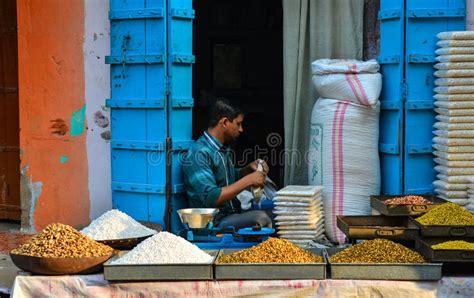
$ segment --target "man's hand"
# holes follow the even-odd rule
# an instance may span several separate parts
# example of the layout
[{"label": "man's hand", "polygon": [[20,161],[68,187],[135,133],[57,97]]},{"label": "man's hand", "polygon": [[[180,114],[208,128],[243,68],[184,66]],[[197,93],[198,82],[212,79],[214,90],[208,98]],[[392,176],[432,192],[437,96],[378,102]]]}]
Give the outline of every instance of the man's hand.
[{"label": "man's hand", "polygon": [[265,183],[266,179],[266,175],[264,172],[260,172],[256,171],[252,173],[245,176],[243,179],[245,179],[246,183],[248,186],[259,187],[263,187]]},{"label": "man's hand", "polygon": [[258,170],[257,169],[257,166],[260,161],[263,167],[263,172],[266,174],[268,174],[269,170],[269,168],[267,164],[264,160],[260,159],[258,159],[249,164],[250,169],[254,171]]}]

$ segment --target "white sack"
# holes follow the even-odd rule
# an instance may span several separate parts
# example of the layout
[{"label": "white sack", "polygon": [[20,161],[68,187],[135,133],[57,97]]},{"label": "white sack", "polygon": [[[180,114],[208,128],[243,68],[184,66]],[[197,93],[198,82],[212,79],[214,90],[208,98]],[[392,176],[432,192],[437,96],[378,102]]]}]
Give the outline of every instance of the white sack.
[{"label": "white sack", "polygon": [[444,31],[446,32],[441,32],[436,35],[439,39],[446,40],[474,40],[474,31]]},{"label": "white sack", "polygon": [[367,106],[375,106],[380,95],[382,84],[382,78],[379,72],[379,64],[374,60],[370,60],[366,62],[355,60],[329,59],[322,59],[312,62],[312,79],[314,87],[320,96],[324,98],[330,98],[340,100],[345,100]]},{"label": "white sack", "polygon": [[[473,84],[468,86],[448,86],[436,87],[435,86],[434,91],[439,94],[474,94],[474,88]],[[473,69],[473,74],[472,74],[474,77],[474,71]]]},{"label": "white sack", "polygon": [[458,69],[454,70],[439,70],[435,71],[434,75],[439,78],[453,78],[472,77],[474,74],[474,70],[472,69]]},{"label": "white sack", "polygon": [[464,47],[474,47],[474,40],[441,40],[437,42],[437,46],[444,48]]},{"label": "white sack", "polygon": [[474,54],[474,47],[447,47],[443,48],[440,48],[435,51],[435,54],[438,55],[460,54]]},{"label": "white sack", "polygon": [[474,161],[474,153],[465,153],[459,154],[449,153],[441,151],[434,151],[433,154],[437,157],[450,161]]},{"label": "white sack", "polygon": [[473,109],[474,107],[474,101],[435,101],[434,104],[436,107],[448,109]]},{"label": "white sack", "polygon": [[[474,69],[474,62],[449,62],[447,63],[438,63],[434,65],[435,69],[442,70],[446,70],[465,69]],[[464,48],[469,50],[466,54],[470,54],[474,54],[474,48]],[[443,50],[447,50],[445,49],[440,49],[435,52],[437,52]],[[458,54],[465,54],[461,52],[461,53]]]},{"label": "white sack", "polygon": [[327,235],[331,240],[341,243],[345,241],[345,237],[338,229],[336,225],[336,215],[370,215],[371,211],[369,195],[380,194],[380,167],[378,150],[379,120],[380,104],[372,108],[337,100],[320,98],[315,104],[312,111],[308,167],[308,180],[311,185],[323,185],[322,197],[325,213],[325,227]]},{"label": "white sack", "polygon": [[474,131],[472,130],[435,130],[434,133],[436,136],[448,138],[474,138]]},{"label": "white sack", "polygon": [[447,78],[439,78],[435,80],[435,85],[438,86],[465,86],[474,85],[474,79],[472,78],[458,77],[453,78],[449,77]]},{"label": "white sack", "polygon": [[436,61],[444,63],[449,62],[474,62],[474,54],[462,54],[458,55],[441,55],[436,57]]},{"label": "white sack", "polygon": [[440,101],[470,101],[474,100],[474,94],[436,94],[432,97],[437,100]]},{"label": "white sack", "polygon": [[462,116],[452,117],[444,115],[436,115],[436,120],[439,121],[447,123],[474,123],[474,116]]},{"label": "white sack", "polygon": [[458,154],[459,153],[473,153],[474,151],[474,146],[455,146],[443,145],[435,143],[435,144],[432,145],[434,149],[445,152]]}]

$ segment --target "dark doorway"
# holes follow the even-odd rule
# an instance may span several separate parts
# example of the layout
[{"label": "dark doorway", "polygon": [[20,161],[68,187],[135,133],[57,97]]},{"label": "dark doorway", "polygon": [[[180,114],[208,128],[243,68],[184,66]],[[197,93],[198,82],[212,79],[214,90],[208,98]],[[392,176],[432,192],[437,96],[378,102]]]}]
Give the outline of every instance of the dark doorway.
[{"label": "dark doorway", "polygon": [[16,0],[1,0],[0,3],[0,220],[20,220],[21,216],[20,201],[20,169],[19,146],[19,110],[18,87],[17,23],[16,4]]},{"label": "dark doorway", "polygon": [[194,22],[193,49],[196,60],[193,70],[193,95],[195,102],[193,113],[193,139],[198,138],[207,127],[208,109],[217,98],[224,97],[239,103],[246,113],[244,124],[244,132],[235,145],[236,165],[240,166],[257,158],[266,159],[271,169],[269,176],[281,187],[283,180],[283,165],[278,158],[284,147],[283,90],[283,14],[281,1],[267,0],[207,0],[193,2],[196,15]]}]

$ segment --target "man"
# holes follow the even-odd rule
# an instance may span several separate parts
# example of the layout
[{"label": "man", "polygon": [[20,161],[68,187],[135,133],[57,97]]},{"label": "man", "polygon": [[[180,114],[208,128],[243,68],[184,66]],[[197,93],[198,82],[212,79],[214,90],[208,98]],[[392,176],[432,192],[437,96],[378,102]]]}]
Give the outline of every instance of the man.
[{"label": "man", "polygon": [[243,212],[240,203],[236,196],[244,190],[250,187],[263,187],[268,171],[267,163],[263,162],[263,172],[256,171],[257,160],[240,169],[236,169],[232,163],[229,143],[237,139],[243,131],[242,123],[244,118],[243,112],[224,98],[216,102],[211,109],[208,128],[204,133],[190,148],[186,156],[183,166],[185,182],[190,208],[218,208],[220,212],[215,216],[214,224],[221,228],[233,226],[237,230],[244,227],[251,227],[257,225],[264,227],[272,227],[272,221],[265,211],[257,210]]}]

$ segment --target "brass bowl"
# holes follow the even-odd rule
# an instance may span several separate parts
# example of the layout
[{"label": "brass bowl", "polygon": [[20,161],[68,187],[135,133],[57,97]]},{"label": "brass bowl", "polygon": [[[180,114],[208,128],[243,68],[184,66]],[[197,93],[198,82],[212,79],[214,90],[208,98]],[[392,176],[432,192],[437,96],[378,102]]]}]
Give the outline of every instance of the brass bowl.
[{"label": "brass bowl", "polygon": [[10,253],[10,257],[15,265],[22,270],[38,274],[47,275],[62,275],[84,273],[89,273],[100,272],[102,269],[102,264],[110,258],[113,254],[113,252],[107,255],[99,257],[89,257],[67,258],[39,257],[15,254]]},{"label": "brass bowl", "polygon": [[212,222],[215,216],[218,212],[218,209],[214,208],[187,208],[185,209],[181,209],[177,211],[181,221],[183,224],[187,224],[189,228],[197,229],[202,228],[206,228],[210,222]]}]

